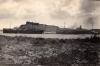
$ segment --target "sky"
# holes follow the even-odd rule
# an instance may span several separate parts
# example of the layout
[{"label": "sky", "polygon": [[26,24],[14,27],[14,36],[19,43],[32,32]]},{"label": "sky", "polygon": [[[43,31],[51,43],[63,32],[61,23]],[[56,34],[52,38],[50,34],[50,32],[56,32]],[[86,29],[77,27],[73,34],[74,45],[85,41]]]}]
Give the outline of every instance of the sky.
[{"label": "sky", "polygon": [[100,15],[99,17],[100,13],[98,12],[100,12],[99,1],[91,0],[0,0],[0,29],[6,28],[10,28],[11,26],[11,28],[21,26],[19,25],[24,24],[27,22],[25,21],[30,21],[37,22],[42,24],[55,25],[61,27],[65,26],[64,25],[64,21],[65,23],[66,28],[75,28],[80,26],[81,25],[85,28],[91,28],[91,23],[94,24],[94,28],[100,28]]}]

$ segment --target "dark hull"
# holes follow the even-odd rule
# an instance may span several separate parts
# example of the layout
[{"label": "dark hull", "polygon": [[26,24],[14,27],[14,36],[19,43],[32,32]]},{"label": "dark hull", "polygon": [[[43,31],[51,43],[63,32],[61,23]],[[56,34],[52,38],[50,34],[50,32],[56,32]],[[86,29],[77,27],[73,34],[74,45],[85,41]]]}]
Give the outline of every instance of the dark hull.
[{"label": "dark hull", "polygon": [[41,34],[45,32],[42,30],[19,30],[7,29],[3,29],[3,33],[16,33],[29,34]]},{"label": "dark hull", "polygon": [[100,32],[93,32],[90,30],[85,30],[81,31],[75,30],[71,30],[69,31],[58,31],[55,33],[60,34],[100,34]]}]

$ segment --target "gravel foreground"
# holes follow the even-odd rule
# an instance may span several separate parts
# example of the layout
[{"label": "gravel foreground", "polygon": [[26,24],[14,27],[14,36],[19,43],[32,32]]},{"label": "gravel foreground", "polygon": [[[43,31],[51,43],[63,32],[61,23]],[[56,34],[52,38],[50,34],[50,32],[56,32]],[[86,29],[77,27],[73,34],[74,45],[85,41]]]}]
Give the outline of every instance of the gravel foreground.
[{"label": "gravel foreground", "polygon": [[[40,65],[45,66],[73,66],[72,64],[77,64],[75,65],[74,66],[99,66],[99,61],[100,61],[99,57],[100,53],[99,50],[100,52],[100,38],[95,36],[90,37],[92,38],[78,39],[80,38],[76,39],[57,39],[45,38],[47,39],[42,38],[38,38],[24,37],[20,37],[22,36],[18,37],[0,36],[0,66],[42,66]],[[94,65],[89,65],[92,64]]]}]

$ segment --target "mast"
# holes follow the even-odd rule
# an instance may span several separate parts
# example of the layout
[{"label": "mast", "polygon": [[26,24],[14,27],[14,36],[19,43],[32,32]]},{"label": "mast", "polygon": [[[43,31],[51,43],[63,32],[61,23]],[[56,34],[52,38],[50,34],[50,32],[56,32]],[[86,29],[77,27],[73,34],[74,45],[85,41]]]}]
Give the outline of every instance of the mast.
[{"label": "mast", "polygon": [[92,31],[94,28],[94,23],[92,21]]},{"label": "mast", "polygon": [[11,25],[11,21],[9,26],[10,30],[12,26]]},{"label": "mast", "polygon": [[64,28],[66,28],[66,23],[64,21]]}]

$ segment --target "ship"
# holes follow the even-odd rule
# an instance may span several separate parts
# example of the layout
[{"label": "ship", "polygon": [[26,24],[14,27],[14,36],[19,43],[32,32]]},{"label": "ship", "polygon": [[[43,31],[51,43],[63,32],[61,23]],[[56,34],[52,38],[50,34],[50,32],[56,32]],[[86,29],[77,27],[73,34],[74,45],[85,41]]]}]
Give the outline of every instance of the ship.
[{"label": "ship", "polygon": [[44,33],[44,30],[37,27],[40,25],[37,23],[30,22],[26,22],[26,24],[19,26],[21,27],[13,28],[3,28],[3,33],[16,33],[29,34],[40,34]]},{"label": "ship", "polygon": [[25,30],[20,30],[12,29],[4,28],[3,31],[3,33],[16,33],[29,34],[41,34],[45,32],[42,30],[35,30],[31,29]]},{"label": "ship", "polygon": [[55,33],[60,34],[100,34],[100,29],[83,29],[81,25],[80,27],[76,28],[77,29],[65,28],[60,29]]}]

